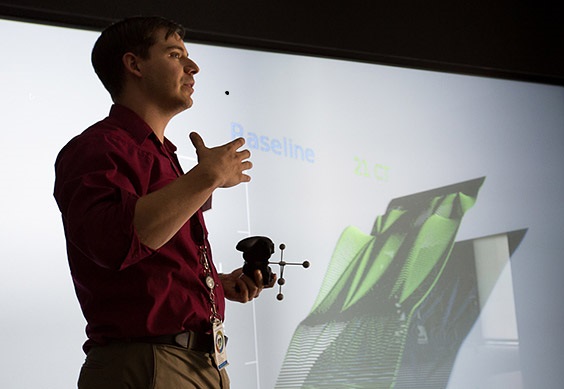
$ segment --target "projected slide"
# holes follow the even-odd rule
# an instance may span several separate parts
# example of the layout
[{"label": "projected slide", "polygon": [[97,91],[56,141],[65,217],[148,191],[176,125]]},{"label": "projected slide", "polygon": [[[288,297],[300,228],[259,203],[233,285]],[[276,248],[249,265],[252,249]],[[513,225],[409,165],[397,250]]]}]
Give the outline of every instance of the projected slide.
[{"label": "projected slide", "polygon": [[[459,348],[479,314],[480,304],[475,259],[468,244],[458,244],[454,242],[457,230],[466,211],[476,203],[482,178],[431,191],[393,200],[385,215],[378,217],[370,234],[365,234],[353,227],[346,228],[337,244],[319,294],[308,317],[300,323],[291,341],[276,386],[280,388],[334,388],[339,386],[361,388],[445,388]],[[496,261],[495,252],[486,259]],[[519,363],[512,370],[519,371]]]},{"label": "projected slide", "polygon": [[[285,243],[284,260],[291,262],[310,261],[310,268],[285,267],[284,300],[276,300],[277,288],[263,291],[260,298],[249,304],[227,303],[225,329],[229,339],[227,350],[232,389],[315,388],[380,388],[517,389],[558,388],[564,380],[564,338],[561,334],[564,312],[558,303],[564,296],[564,238],[564,180],[564,87],[375,65],[364,63],[191,43],[187,36],[187,49],[201,70],[195,77],[193,107],[171,120],[164,134],[178,147],[177,154],[185,172],[198,161],[187,134],[196,130],[210,148],[243,136],[251,153],[251,182],[214,192],[212,206],[205,214],[215,264],[222,273],[244,265],[237,243],[250,235],[268,236],[276,245],[272,260],[280,259],[279,244]],[[54,161],[63,144],[93,123],[107,116],[112,102],[90,66],[90,52],[98,32],[1,20],[0,100],[4,130],[0,150],[2,176],[0,286],[0,338],[4,388],[74,388],[84,357],[85,325],[70,277],[60,214],[53,198]],[[31,365],[37,374],[27,374]]]}]

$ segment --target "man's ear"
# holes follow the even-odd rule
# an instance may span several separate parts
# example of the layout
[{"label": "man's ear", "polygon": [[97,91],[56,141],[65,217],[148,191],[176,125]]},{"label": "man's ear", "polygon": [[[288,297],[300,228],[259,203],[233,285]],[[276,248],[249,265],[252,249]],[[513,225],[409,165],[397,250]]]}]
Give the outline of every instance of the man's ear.
[{"label": "man's ear", "polygon": [[122,60],[123,65],[126,72],[134,75],[138,77],[142,76],[139,64],[138,56],[130,52],[128,52],[123,55]]}]

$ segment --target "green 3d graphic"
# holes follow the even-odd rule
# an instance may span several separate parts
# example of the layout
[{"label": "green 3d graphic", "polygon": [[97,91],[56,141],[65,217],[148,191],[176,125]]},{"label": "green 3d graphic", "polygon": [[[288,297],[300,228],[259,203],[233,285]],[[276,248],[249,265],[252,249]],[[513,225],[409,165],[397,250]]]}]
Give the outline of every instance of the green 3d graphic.
[{"label": "green 3d graphic", "polygon": [[[288,349],[276,384],[277,388],[372,388],[424,387],[435,388],[445,387],[458,349],[479,313],[476,280],[471,250],[454,250],[455,246],[462,248],[467,246],[455,244],[455,238],[463,216],[475,203],[484,178],[480,178],[396,199],[390,203],[385,214],[376,218],[371,234],[366,234],[354,227],[346,228],[337,243],[319,293],[309,314],[296,329]],[[442,275],[449,271],[448,279]]]}]

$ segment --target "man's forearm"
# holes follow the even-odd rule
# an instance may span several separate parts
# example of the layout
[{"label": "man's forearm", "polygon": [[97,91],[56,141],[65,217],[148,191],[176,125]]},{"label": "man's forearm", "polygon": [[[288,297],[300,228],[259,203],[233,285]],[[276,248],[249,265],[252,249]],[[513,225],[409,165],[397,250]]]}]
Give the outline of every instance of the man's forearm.
[{"label": "man's forearm", "polygon": [[147,246],[155,250],[161,247],[169,241],[201,206],[205,203],[217,186],[217,180],[198,165],[186,174],[180,177],[173,182],[159,190],[141,197],[136,204],[133,223],[141,242]]}]

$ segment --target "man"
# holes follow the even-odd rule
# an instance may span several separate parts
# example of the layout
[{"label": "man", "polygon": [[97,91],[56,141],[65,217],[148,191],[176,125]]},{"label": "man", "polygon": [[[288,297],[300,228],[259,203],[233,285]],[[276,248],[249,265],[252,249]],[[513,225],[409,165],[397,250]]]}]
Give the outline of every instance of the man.
[{"label": "man", "polygon": [[136,17],[123,20],[107,28],[97,40],[92,53],[93,67],[114,101],[108,117],[92,126],[67,144],[61,151],[55,163],[56,177],[54,194],[62,214],[70,268],[78,299],[87,322],[87,340],[83,348],[88,355],[79,376],[79,388],[229,388],[223,339],[224,298],[240,302],[247,302],[258,296],[264,286],[259,270],[252,280],[238,269],[229,274],[218,274],[213,264],[202,212],[215,189],[231,187],[251,179],[245,172],[252,167],[249,150],[239,150],[245,143],[241,138],[216,148],[207,148],[199,134],[191,133],[190,138],[196,150],[199,163],[185,175],[175,155],[176,148],[164,135],[167,124],[175,115],[191,107],[195,76],[200,69],[189,57],[183,39],[184,29],[176,23],[157,17]]}]

